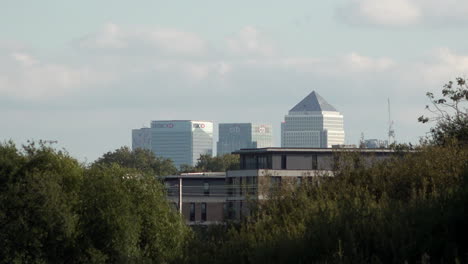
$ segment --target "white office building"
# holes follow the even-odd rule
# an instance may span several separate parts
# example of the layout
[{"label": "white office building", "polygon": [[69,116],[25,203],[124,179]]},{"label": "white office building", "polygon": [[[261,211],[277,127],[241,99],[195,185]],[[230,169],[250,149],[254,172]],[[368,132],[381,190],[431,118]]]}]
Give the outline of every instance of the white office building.
[{"label": "white office building", "polygon": [[[138,138],[143,138],[150,134],[150,150],[157,156],[171,159],[178,168],[184,164],[195,166],[201,154],[207,154],[212,155],[213,151],[213,123],[206,121],[184,120],[159,120],[157,121],[151,121],[151,128],[136,129],[132,131],[132,142],[140,142]],[[132,146],[147,148],[148,142],[142,144],[135,144]]]},{"label": "white office building", "polygon": [[290,110],[284,121],[281,125],[281,146],[292,148],[330,148],[334,145],[341,145],[345,143],[345,137],[343,121],[343,117],[333,106],[328,103],[317,93],[314,91]]},{"label": "white office building", "polygon": [[272,125],[268,124],[237,123],[221,123],[219,126],[219,140],[217,143],[217,155],[229,154],[240,149],[253,148],[260,148],[273,147]]}]

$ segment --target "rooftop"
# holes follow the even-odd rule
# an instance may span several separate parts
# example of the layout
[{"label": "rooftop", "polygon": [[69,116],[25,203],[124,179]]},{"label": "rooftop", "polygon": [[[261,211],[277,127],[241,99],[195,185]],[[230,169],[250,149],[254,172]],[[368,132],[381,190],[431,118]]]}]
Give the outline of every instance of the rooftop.
[{"label": "rooftop", "polygon": [[317,93],[313,91],[300,102],[289,111],[292,112],[320,112],[325,111],[336,112],[338,111],[323,98]]},{"label": "rooftop", "polygon": [[313,152],[318,153],[349,152],[372,153],[392,153],[396,151],[392,149],[374,149],[352,148],[287,148],[271,147],[269,148],[243,149],[233,152],[233,154],[248,154],[271,153],[308,153]]}]

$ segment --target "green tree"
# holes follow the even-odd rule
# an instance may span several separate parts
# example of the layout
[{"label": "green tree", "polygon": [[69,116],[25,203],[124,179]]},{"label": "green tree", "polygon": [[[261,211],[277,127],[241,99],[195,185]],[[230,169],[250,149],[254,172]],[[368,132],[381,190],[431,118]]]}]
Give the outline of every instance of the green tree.
[{"label": "green tree", "polygon": [[426,93],[433,106],[426,106],[426,109],[433,115],[429,117],[422,116],[418,118],[418,121],[424,123],[432,121],[436,123],[434,127],[430,129],[431,139],[430,141],[435,144],[443,145],[450,141],[455,139],[462,144],[468,144],[468,111],[467,107],[468,97],[468,87],[465,78],[457,78],[455,83],[451,81],[442,88],[442,97],[437,99],[433,93]]},{"label": "green tree", "polygon": [[83,262],[91,262],[102,259],[109,263],[149,262],[154,263],[161,263],[173,261],[181,255],[186,241],[190,233],[180,217],[170,206],[167,200],[162,186],[153,175],[146,175],[136,170],[128,169],[114,164],[109,167],[93,167],[85,173],[84,182],[80,193],[82,202],[80,213],[82,217],[80,228],[82,235],[80,242],[83,246],[84,254]]},{"label": "green tree", "polygon": [[80,164],[66,153],[61,151],[57,152],[40,141],[38,146],[34,143],[24,146],[22,152],[11,142],[0,144],[0,257],[0,263],[50,263],[69,262],[77,256],[78,252],[75,243],[78,234],[77,227],[79,216],[76,211],[79,202],[78,193],[81,182],[83,170]]},{"label": "green tree", "polygon": [[122,167],[115,163],[104,166],[93,166],[86,168],[63,151],[57,151],[42,142],[29,144],[18,150],[12,142],[0,143],[0,263],[164,263],[177,262],[182,254],[186,243],[192,234],[177,212],[171,208],[165,194],[163,185],[150,173],[135,169]]},{"label": "green tree", "polygon": [[214,157],[208,154],[205,154],[200,156],[195,166],[182,165],[179,172],[223,172],[229,170],[234,170],[239,169],[240,165],[239,160],[239,155],[233,154],[227,154],[219,156]]},{"label": "green tree", "polygon": [[146,173],[150,173],[154,175],[160,176],[173,175],[177,173],[177,169],[171,160],[160,157],[156,157],[152,151],[148,150],[139,148],[132,150],[125,146],[115,150],[116,151],[104,153],[104,155],[94,162],[94,165],[109,165],[115,163],[123,167],[128,168],[133,168]]}]

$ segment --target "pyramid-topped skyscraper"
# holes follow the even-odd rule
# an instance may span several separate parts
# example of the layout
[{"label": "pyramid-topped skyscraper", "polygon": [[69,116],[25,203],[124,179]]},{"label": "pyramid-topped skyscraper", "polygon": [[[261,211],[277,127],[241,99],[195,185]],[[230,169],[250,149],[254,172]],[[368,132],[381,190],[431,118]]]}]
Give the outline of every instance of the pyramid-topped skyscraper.
[{"label": "pyramid-topped skyscraper", "polygon": [[329,148],[333,145],[339,145],[344,144],[345,136],[343,122],[343,117],[338,111],[316,92],[312,91],[311,93],[291,109],[288,115],[285,116],[285,120],[282,124],[281,129],[281,147],[308,148]]}]

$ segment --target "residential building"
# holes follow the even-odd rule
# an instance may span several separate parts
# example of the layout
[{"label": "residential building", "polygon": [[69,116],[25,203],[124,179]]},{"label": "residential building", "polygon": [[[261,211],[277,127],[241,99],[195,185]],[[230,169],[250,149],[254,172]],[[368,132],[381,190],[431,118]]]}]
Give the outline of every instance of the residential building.
[{"label": "residential building", "polygon": [[330,148],[334,145],[341,145],[345,143],[345,135],[343,121],[343,116],[331,105],[317,93],[313,91],[299,103],[293,107],[285,117],[284,121],[281,125],[281,146],[289,148]]},{"label": "residential building", "polygon": [[[350,161],[346,160],[347,154],[357,155],[361,158],[364,166],[367,166],[385,159],[396,153],[392,150],[386,149],[362,149],[356,148],[352,149],[344,148],[264,148],[262,149],[244,149],[234,152],[240,155],[240,170],[227,171],[226,178],[227,188],[227,217],[230,219],[238,219],[245,215],[249,215],[249,209],[246,202],[250,199],[257,200],[267,199],[273,186],[287,182],[298,184],[305,180],[309,180],[317,176],[326,177],[333,177],[336,167],[344,162]],[[352,158],[353,166],[355,161]]]},{"label": "residential building", "polygon": [[205,225],[219,223],[225,221],[226,207],[226,203],[225,172],[201,172],[199,173],[183,173],[180,175],[174,175],[162,177],[167,191],[168,198],[177,210],[179,206],[179,184],[182,183],[182,214],[187,224],[191,225],[198,224]]},{"label": "residential building", "polygon": [[219,123],[219,140],[217,143],[217,155],[229,154],[235,151],[245,148],[258,148],[273,147],[272,125],[268,124],[237,123]]}]

